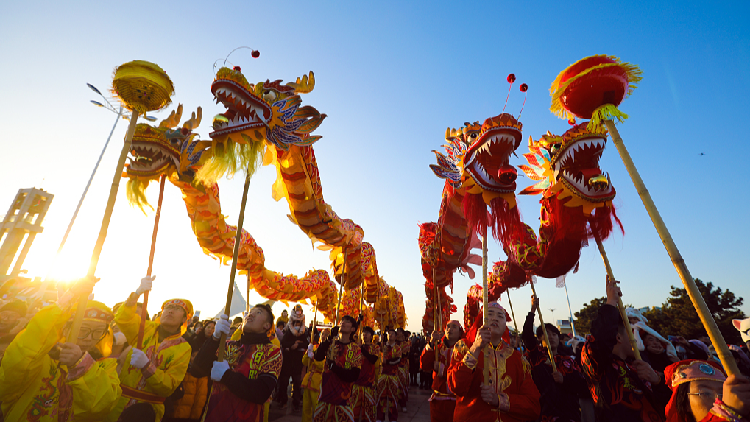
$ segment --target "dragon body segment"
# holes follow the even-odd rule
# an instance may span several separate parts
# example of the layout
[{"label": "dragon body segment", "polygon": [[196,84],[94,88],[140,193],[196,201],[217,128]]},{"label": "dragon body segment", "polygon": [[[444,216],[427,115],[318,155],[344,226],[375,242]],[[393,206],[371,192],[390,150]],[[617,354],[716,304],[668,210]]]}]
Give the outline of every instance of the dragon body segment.
[{"label": "dragon body segment", "polygon": [[482,246],[477,235],[482,227],[491,227],[494,236],[506,244],[521,227],[515,197],[517,171],[509,164],[509,159],[520,144],[522,124],[509,114],[504,113],[487,119],[482,123],[467,123],[460,129],[447,129],[446,135],[445,153],[435,151],[438,164],[430,166],[436,176],[446,179],[437,223],[425,223],[420,226],[419,244],[422,257],[423,274],[427,280],[426,285],[427,304],[423,323],[424,329],[431,329],[436,301],[436,289],[440,299],[444,325],[455,307],[443,288],[452,284],[453,273],[458,269],[466,271],[472,279],[475,273],[467,264],[481,265],[481,257],[470,253],[471,249]]},{"label": "dragon body segment", "polygon": [[612,203],[616,193],[608,175],[602,174],[598,163],[605,146],[607,134],[600,126],[590,131],[585,122],[571,128],[560,137],[548,133],[536,141],[529,139],[530,152],[524,155],[530,165],[519,166],[530,178],[539,182],[523,190],[520,194],[542,194],[541,203],[539,236],[529,226],[523,224],[524,230],[506,246],[506,253],[510,256],[509,262],[497,262],[493,270],[493,280],[503,286],[509,274],[517,272],[516,265],[529,276],[535,275],[547,278],[561,277],[577,266],[582,248],[593,238],[606,239],[611,233],[615,221],[623,230]]},{"label": "dragon body segment", "polygon": [[[204,252],[219,259],[225,264],[232,259],[237,227],[227,224],[221,212],[219,186],[214,183],[198,181],[194,176],[213,153],[212,142],[194,140],[195,135],[191,133],[192,126],[172,131],[167,128],[155,128],[148,125],[139,125],[134,136],[132,158],[124,176],[128,178],[128,195],[131,202],[141,206],[145,204],[145,189],[149,181],[165,175],[172,184],[181,190],[194,233]],[[334,319],[337,296],[336,287],[325,270],[310,270],[302,277],[281,274],[265,268],[263,250],[249,233],[242,229],[237,266],[238,272],[247,274],[249,285],[265,298],[276,300],[297,302],[312,299],[321,313],[330,320]],[[149,157],[169,156],[170,165],[161,165],[159,160],[144,160],[145,155]],[[180,118],[181,108],[168,119],[167,124],[176,125]],[[183,136],[167,136],[177,131]]]}]

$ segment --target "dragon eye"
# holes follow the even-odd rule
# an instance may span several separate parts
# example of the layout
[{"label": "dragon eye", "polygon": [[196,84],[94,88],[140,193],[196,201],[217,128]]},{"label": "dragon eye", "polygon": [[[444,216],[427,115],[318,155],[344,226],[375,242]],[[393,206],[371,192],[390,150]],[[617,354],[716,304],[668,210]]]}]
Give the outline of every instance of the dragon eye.
[{"label": "dragon eye", "polygon": [[478,133],[474,132],[476,133],[471,133],[469,136],[472,138],[476,138],[478,135]]},{"label": "dragon eye", "polygon": [[276,94],[274,91],[270,90],[264,90],[263,95],[263,99],[267,101],[271,101],[275,100],[276,96]]},{"label": "dragon eye", "polygon": [[560,149],[561,145],[560,143],[557,143],[552,145],[550,150],[552,154],[555,154]]}]

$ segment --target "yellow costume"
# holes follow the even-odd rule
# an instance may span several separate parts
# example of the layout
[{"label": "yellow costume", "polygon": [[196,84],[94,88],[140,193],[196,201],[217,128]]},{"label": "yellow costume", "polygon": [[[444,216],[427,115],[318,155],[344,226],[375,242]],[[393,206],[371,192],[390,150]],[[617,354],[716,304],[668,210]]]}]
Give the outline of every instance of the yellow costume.
[{"label": "yellow costume", "polygon": [[[303,405],[302,422],[312,422],[314,411],[318,403],[320,388],[325,361],[316,361],[305,353],[302,360],[303,366],[307,368],[307,372],[304,377],[302,382],[303,394]],[[317,350],[317,345],[314,349]]]},{"label": "yellow costume", "polygon": [[[139,402],[151,403],[156,416],[155,422],[160,421],[164,414],[164,400],[174,392],[183,380],[189,364],[191,355],[191,347],[182,336],[182,332],[178,333],[159,341],[158,335],[159,323],[151,321],[145,321],[143,344],[143,351],[151,361],[141,370],[130,365],[132,350],[127,355],[120,373],[120,381],[123,392],[122,396],[106,421],[115,422],[125,408]],[[136,344],[140,322],[140,316],[136,312],[136,305],[130,305],[126,302],[117,312],[115,321],[125,336],[130,344]],[[182,304],[189,322],[192,315],[192,306],[188,300],[169,300],[164,305]]]},{"label": "yellow costume", "polygon": [[[56,305],[50,305],[37,313],[30,321],[26,329],[17,335],[6,351],[0,367],[0,398],[4,420],[8,422],[33,421],[99,421],[104,419],[114,406],[121,392],[116,370],[117,362],[114,358],[97,361],[86,352],[72,369],[53,359],[48,354],[57,342],[64,342],[63,334],[64,328],[75,312],[64,310]],[[85,319],[108,322],[112,320],[113,314],[104,304],[89,300]],[[99,350],[106,353],[111,346],[111,331],[97,345]]]}]

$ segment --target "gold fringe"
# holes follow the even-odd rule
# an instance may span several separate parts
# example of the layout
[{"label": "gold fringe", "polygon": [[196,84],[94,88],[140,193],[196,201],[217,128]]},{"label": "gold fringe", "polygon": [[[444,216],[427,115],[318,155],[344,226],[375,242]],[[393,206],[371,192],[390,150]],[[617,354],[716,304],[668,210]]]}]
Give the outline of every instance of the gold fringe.
[{"label": "gold fringe", "polygon": [[[601,55],[595,55],[584,58],[569,66],[557,75],[551,86],[550,91],[552,101],[550,109],[554,115],[564,119],[568,119],[574,116],[565,109],[560,99],[569,85],[576,80],[585,75],[599,69],[616,66],[621,68],[625,71],[629,86],[625,98],[632,94],[633,90],[637,87],[637,83],[641,81],[643,77],[643,72],[637,65],[623,62],[617,56]],[[607,63],[598,65],[587,69],[562,83],[561,80],[566,71],[571,67],[592,57],[606,57],[615,61],[615,63]]]},{"label": "gold fringe", "polygon": [[615,105],[609,104],[605,104],[594,111],[590,120],[586,128],[591,132],[601,132],[601,127],[604,121],[609,119],[612,120],[616,119],[620,123],[621,123],[630,116],[620,111]]},{"label": "gold fringe", "polygon": [[132,178],[127,181],[126,189],[127,199],[131,206],[137,206],[146,215],[145,205],[153,211],[154,209],[148,202],[145,192],[150,180],[144,181],[136,178]]},{"label": "gold fringe", "polygon": [[264,142],[254,141],[242,134],[245,139],[246,143],[237,143],[230,139],[223,143],[217,144],[213,151],[213,155],[199,170],[196,174],[196,180],[209,185],[217,182],[222,176],[226,175],[231,178],[235,174],[240,171],[245,171],[252,176],[262,163]]}]

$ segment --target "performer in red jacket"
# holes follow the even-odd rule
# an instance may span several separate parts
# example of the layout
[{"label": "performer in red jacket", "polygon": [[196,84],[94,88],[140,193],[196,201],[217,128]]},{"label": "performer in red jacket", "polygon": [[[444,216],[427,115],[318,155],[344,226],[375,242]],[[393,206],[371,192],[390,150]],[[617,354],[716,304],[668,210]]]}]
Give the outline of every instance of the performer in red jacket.
[{"label": "performer in red jacket", "polygon": [[[481,327],[471,345],[467,343],[468,339],[459,341],[454,348],[451,362],[448,372],[448,386],[456,397],[454,420],[459,421],[484,422],[511,422],[532,420],[538,418],[540,414],[539,393],[532,379],[529,365],[517,350],[513,349],[503,338],[508,336],[506,324],[507,318],[506,311],[496,301],[487,306],[488,324]],[[489,384],[484,384],[483,375],[485,365],[489,365]],[[490,359],[485,360],[486,351]]]},{"label": "performer in red jacket", "polygon": [[458,320],[452,320],[446,325],[445,336],[441,338],[441,332],[433,332],[431,340],[424,349],[420,361],[423,368],[432,365],[434,370],[432,387],[433,393],[430,399],[430,416],[432,422],[452,422],[456,403],[456,397],[450,389],[447,382],[447,371],[450,366],[453,347],[463,336],[463,330]]}]

